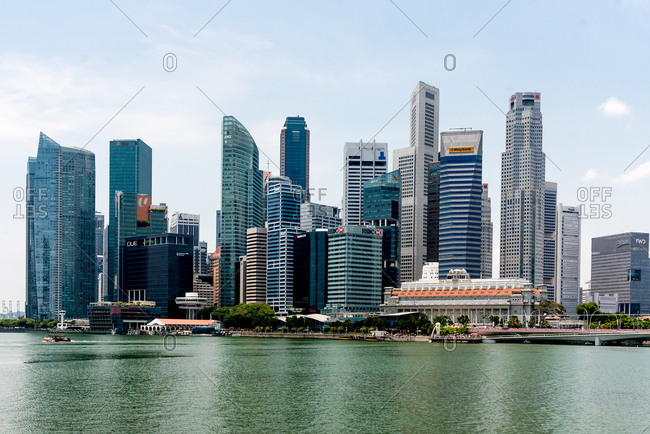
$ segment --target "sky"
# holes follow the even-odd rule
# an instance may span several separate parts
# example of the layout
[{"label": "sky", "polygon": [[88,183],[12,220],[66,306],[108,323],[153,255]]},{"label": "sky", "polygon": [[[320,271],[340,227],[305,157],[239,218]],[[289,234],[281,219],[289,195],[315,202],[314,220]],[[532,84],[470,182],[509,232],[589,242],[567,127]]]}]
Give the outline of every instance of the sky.
[{"label": "sky", "polygon": [[581,281],[589,281],[591,237],[629,231],[650,232],[650,202],[645,199],[650,182],[650,136],[644,123],[650,117],[647,42],[650,38],[650,0],[572,1],[477,0],[471,1],[367,0],[347,1],[232,0],[180,2],[117,0],[3,2],[0,17],[0,137],[4,153],[0,162],[1,202],[0,300],[25,300],[25,239],[24,194],[27,157],[36,155],[40,131],[64,146],[84,147],[96,154],[96,210],[108,213],[109,140],[140,138],[153,148],[153,203],[166,203],[170,210],[201,214],[201,238],[215,249],[215,210],[220,208],[222,115],[233,115],[247,127],[260,149],[260,167],[278,174],[280,131],[287,116],[304,116],[311,131],[311,186],[323,192],[319,202],[337,206],[342,197],[344,143],[372,139],[388,143],[392,168],[392,150],[408,146],[409,121],[407,103],[419,80],[440,88],[440,131],[463,127],[484,130],[483,181],[489,184],[494,225],[494,271],[498,271],[501,154],[505,148],[505,115],[510,95],[519,91],[541,91],[544,151],[547,155],[546,180],[557,182],[559,203],[584,206],[588,217],[582,220]]}]

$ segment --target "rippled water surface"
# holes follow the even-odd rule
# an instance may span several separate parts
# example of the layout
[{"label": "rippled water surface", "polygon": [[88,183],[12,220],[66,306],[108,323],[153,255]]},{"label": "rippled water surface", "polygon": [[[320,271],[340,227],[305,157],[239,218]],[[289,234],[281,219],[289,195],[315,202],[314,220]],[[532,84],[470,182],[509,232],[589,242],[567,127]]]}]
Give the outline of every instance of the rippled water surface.
[{"label": "rippled water surface", "polygon": [[641,432],[650,425],[650,348],[474,344],[458,345],[454,351],[446,351],[441,344],[275,339],[186,337],[110,336],[75,335],[71,344],[45,344],[41,333],[0,333],[0,432],[268,432],[363,433],[394,432]]}]

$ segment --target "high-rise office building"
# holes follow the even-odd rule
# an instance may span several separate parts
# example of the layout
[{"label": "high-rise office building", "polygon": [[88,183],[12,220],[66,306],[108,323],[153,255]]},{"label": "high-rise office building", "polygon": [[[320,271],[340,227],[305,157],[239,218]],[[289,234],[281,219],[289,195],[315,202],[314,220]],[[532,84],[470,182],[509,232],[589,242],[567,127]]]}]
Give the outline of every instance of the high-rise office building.
[{"label": "high-rise office building", "polygon": [[365,143],[361,141],[357,143],[346,143],[344,150],[344,160],[345,164],[344,177],[343,219],[345,225],[363,225],[363,184],[367,181],[375,178],[387,172],[387,149],[388,145],[385,143]]},{"label": "high-rise office building", "polygon": [[327,298],[327,274],[328,254],[327,250],[328,242],[326,229],[319,229],[296,236],[294,246],[294,288],[293,299],[295,311],[306,313],[320,312],[325,306]]},{"label": "high-rise office building", "polygon": [[[649,237],[648,233],[628,232],[614,235],[592,238],[591,259],[591,295],[604,312],[624,312],[628,314],[650,314],[650,289],[648,285],[650,278],[650,260],[648,256],[648,249]],[[605,303],[611,307],[604,307]]]},{"label": "high-rise office building", "polygon": [[543,217],[544,246],[543,255],[543,282],[547,290],[547,297],[551,300],[557,301],[556,296],[556,244],[558,240],[557,222],[558,214],[559,210],[557,202],[557,183],[553,182],[545,182],[544,204]]},{"label": "high-rise office building", "polygon": [[439,230],[439,270],[442,275],[446,275],[452,269],[465,269],[471,278],[481,278],[482,215],[482,170],[483,132],[479,130],[466,130],[441,133],[440,164],[440,207]]},{"label": "high-rise office building", "polygon": [[426,262],[430,263],[434,262],[439,263],[439,240],[440,218],[440,162],[436,161],[429,166],[427,185],[427,217],[426,232],[427,236],[426,249]]},{"label": "high-rise office building", "polygon": [[103,262],[104,256],[104,234],[105,222],[104,215],[96,211],[95,216],[95,293],[98,301],[103,301]]},{"label": "high-rise office building", "polygon": [[564,306],[568,314],[575,314],[577,305],[581,303],[580,282],[580,240],[581,228],[580,211],[578,207],[564,206],[560,203],[557,207],[557,252],[555,256],[557,261],[555,268],[555,279],[554,286],[556,294],[555,300]]},{"label": "high-rise office building", "polygon": [[208,274],[208,258],[207,243],[203,241],[199,241],[198,246],[193,246],[193,273],[203,275]]},{"label": "high-rise office building", "polygon": [[542,149],[542,116],[540,108],[540,94],[535,92],[518,92],[510,98],[510,108],[507,114],[506,125],[506,150],[502,154],[501,207],[500,230],[500,278],[523,278],[537,285],[541,285],[543,281],[544,247],[544,223],[543,219],[545,178],[545,155]]},{"label": "high-rise office building", "polygon": [[125,245],[126,238],[141,235],[147,235],[145,231],[137,229],[147,227],[146,218],[150,210],[152,189],[152,150],[146,143],[139,139],[132,140],[116,140],[110,141],[109,195],[109,213],[108,254],[104,259],[104,267],[108,274],[105,279],[108,288],[104,288],[109,300],[117,302],[120,297],[119,279],[120,265],[120,247]]},{"label": "high-rise office building", "polygon": [[44,134],[40,133],[37,156],[28,158],[26,209],[26,249],[27,257],[26,272],[26,313],[28,317],[38,319],[56,319],[64,310],[66,318],[88,318],[88,303],[96,301],[96,296],[95,193],[95,157],[93,153],[82,149],[62,146]]},{"label": "high-rise office building", "polygon": [[493,223],[491,217],[491,199],[488,193],[488,184],[483,184],[482,189],[481,223],[481,279],[487,279],[492,278],[493,253]]},{"label": "high-rise office building", "polygon": [[382,231],[374,228],[354,226],[345,226],[328,230],[328,277],[327,302],[324,312],[329,313],[359,313],[378,312],[382,297]]},{"label": "high-rise office building", "polygon": [[399,169],[365,182],[364,186],[363,215],[364,221],[371,226],[382,230],[382,287],[399,287],[400,282],[399,271],[400,252],[399,247],[399,216],[400,186],[401,182]]},{"label": "high-rise office building", "polygon": [[217,209],[216,214],[216,247],[219,247],[220,243],[221,227],[221,211]]},{"label": "high-rise office building", "polygon": [[247,243],[246,252],[247,264],[245,277],[246,285],[246,303],[266,303],[267,277],[267,230],[263,227],[258,228],[249,228],[247,231]]},{"label": "high-rise office building", "polygon": [[308,232],[318,229],[324,229],[341,226],[342,221],[339,208],[337,207],[309,202],[305,203],[301,204],[300,210],[301,216],[300,225],[301,230]]},{"label": "high-rise office building", "polygon": [[181,297],[193,290],[192,253],[191,236],[179,234],[166,233],[155,235],[151,235],[128,238],[123,249],[124,261],[123,266],[123,284],[121,293],[125,295],[123,301],[129,302],[152,301],[160,308],[162,317],[167,318],[181,318],[185,317],[175,302],[176,297]]},{"label": "high-rise office building", "polygon": [[192,244],[195,248],[199,246],[200,239],[199,235],[200,227],[200,216],[196,214],[183,213],[179,212],[174,212],[171,217],[169,233],[187,234],[192,236]]},{"label": "high-rise office building", "polygon": [[422,267],[427,257],[427,243],[428,203],[427,193],[430,167],[438,158],[439,112],[439,89],[420,81],[411,96],[410,127],[410,146],[394,152],[394,169],[399,169],[402,181],[400,212],[401,226],[400,240],[401,257],[400,266],[401,280],[405,282],[419,280],[422,273]]},{"label": "high-rise office building", "polygon": [[210,273],[213,279],[213,304],[221,308],[220,299],[220,279],[221,251],[220,253],[221,248],[217,247],[210,257]]},{"label": "high-rise office building", "polygon": [[280,165],[281,175],[289,178],[293,184],[300,186],[305,193],[305,200],[309,202],[309,170],[310,148],[310,132],[304,118],[298,116],[296,117],[287,117],[284,126],[281,131],[280,144],[280,157],[281,161]]},{"label": "high-rise office building", "polygon": [[231,116],[224,116],[223,120],[222,173],[222,183],[220,252],[221,254],[219,296],[220,306],[229,306],[235,303],[235,293],[236,267],[240,257],[246,253],[246,232],[248,228],[263,226],[264,205],[262,201],[263,196],[262,177],[262,172],[259,168],[259,151],[251,135],[237,119]]},{"label": "high-rise office building", "polygon": [[303,192],[300,186],[292,184],[289,178],[280,176],[269,178],[268,184],[267,209],[267,238],[268,242],[267,265],[267,303],[280,315],[288,315],[293,309],[294,237],[301,233],[300,226],[300,205],[303,199]]}]

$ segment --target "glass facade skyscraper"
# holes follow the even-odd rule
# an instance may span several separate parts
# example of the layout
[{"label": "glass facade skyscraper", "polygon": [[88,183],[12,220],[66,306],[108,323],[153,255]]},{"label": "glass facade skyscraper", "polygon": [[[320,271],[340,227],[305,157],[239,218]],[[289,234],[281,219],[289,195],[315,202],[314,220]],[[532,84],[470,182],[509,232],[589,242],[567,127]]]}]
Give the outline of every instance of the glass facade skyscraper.
[{"label": "glass facade skyscraper", "polygon": [[294,240],[297,235],[303,233],[300,228],[300,206],[303,199],[303,192],[301,187],[291,183],[289,177],[270,177],[268,182],[267,205],[267,237],[268,243],[267,266],[267,303],[280,315],[286,315],[293,311]]},{"label": "glass facade skyscraper", "polygon": [[39,319],[54,319],[64,310],[66,318],[88,318],[88,304],[96,300],[95,284],[96,280],[95,211],[95,157],[93,153],[79,148],[63,147],[41,132],[36,159],[30,156],[28,163],[26,207],[27,241],[27,306],[26,313],[29,317]]},{"label": "glass facade skyscraper", "polygon": [[374,228],[354,226],[345,226],[328,230],[328,279],[327,304],[324,313],[360,313],[377,312],[382,299],[382,231]]},{"label": "glass facade skyscraper", "polygon": [[310,146],[310,132],[304,118],[298,116],[296,117],[287,117],[284,126],[281,131],[280,149],[281,165],[280,163],[281,176],[285,176],[289,178],[293,184],[298,185],[306,192],[305,200],[309,202],[309,168]]},{"label": "glass facade skyscraper", "polygon": [[219,296],[218,306],[229,306],[235,304],[235,279],[240,278],[236,274],[236,266],[240,256],[246,255],[247,228],[264,227],[263,217],[265,205],[263,201],[262,172],[259,168],[259,151],[251,135],[241,123],[233,116],[224,116],[222,132],[222,182],[220,250],[221,254]]},{"label": "glass facade skyscraper", "polygon": [[366,223],[382,230],[382,287],[398,287],[400,283],[399,271],[400,257],[400,251],[399,247],[400,239],[399,223],[401,178],[399,169],[377,177],[364,183],[363,190],[363,218]]},{"label": "glass facade skyscraper", "polygon": [[482,214],[482,164],[483,132],[479,130],[468,131],[441,132],[440,167],[439,269],[442,276],[446,276],[451,269],[465,269],[471,278],[481,278]]},{"label": "glass facade skyscraper", "polygon": [[124,245],[127,237],[132,237],[145,234],[138,231],[137,217],[138,195],[149,198],[147,204],[151,206],[152,182],[152,150],[146,143],[139,139],[132,140],[116,140],[110,141],[109,203],[108,256],[104,258],[105,264],[105,273],[108,269],[108,275],[105,280],[108,286],[105,290],[110,301],[120,301],[119,275],[120,247]]},{"label": "glass facade skyscraper", "polygon": [[325,306],[327,299],[327,283],[328,245],[327,230],[321,229],[296,236],[294,246],[294,289],[293,298],[295,311],[307,312],[320,312]]}]

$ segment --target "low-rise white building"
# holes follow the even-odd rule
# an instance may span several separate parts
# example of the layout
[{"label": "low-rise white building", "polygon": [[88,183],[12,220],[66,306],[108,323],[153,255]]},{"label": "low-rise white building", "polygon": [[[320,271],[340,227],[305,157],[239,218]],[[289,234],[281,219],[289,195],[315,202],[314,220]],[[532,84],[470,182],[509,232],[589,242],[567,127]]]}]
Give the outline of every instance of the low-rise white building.
[{"label": "low-rise white building", "polygon": [[401,288],[386,288],[384,295],[384,303],[380,306],[383,314],[406,312],[422,312],[432,320],[439,315],[446,315],[455,322],[460,315],[468,315],[472,324],[492,324],[491,318],[495,315],[506,321],[512,316],[517,316],[522,322],[528,321],[535,309],[535,304],[546,298],[545,286],[535,287],[528,281],[523,279],[470,279],[466,271],[461,269],[451,270],[445,279],[439,279],[438,263],[426,263],[423,268],[423,277],[419,281],[403,283]]}]

